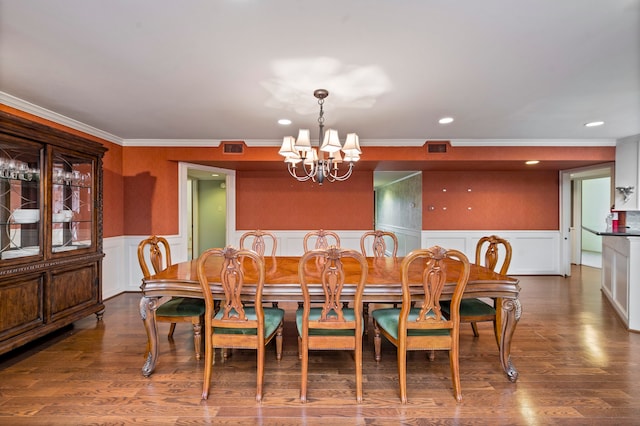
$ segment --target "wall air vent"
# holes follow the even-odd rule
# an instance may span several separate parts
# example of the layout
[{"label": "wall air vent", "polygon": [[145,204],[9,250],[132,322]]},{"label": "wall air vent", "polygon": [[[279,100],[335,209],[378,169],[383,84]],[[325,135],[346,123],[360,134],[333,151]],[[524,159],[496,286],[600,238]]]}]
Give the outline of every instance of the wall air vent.
[{"label": "wall air vent", "polygon": [[427,146],[428,153],[446,153],[447,151],[447,144],[445,143],[428,143]]},{"label": "wall air vent", "polygon": [[223,153],[228,154],[243,154],[244,150],[244,144],[241,142],[227,142],[223,143]]}]

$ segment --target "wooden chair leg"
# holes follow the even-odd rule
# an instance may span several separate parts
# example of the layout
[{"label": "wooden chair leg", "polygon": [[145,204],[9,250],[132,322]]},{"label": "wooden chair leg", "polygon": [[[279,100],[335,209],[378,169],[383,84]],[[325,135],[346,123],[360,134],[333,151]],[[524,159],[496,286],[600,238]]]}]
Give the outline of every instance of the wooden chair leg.
[{"label": "wooden chair leg", "polygon": [[368,328],[369,308],[369,303],[363,303],[363,330],[365,335],[368,335]]},{"label": "wooden chair leg", "polygon": [[432,362],[435,360],[435,349],[434,351],[433,349],[428,352],[428,360]]},{"label": "wooden chair leg", "polygon": [[307,391],[308,369],[308,350],[305,345],[305,347],[301,349],[300,357],[301,361],[301,380],[300,395],[300,399],[302,403],[307,403]]},{"label": "wooden chair leg", "polygon": [[478,331],[477,324],[476,322],[472,322],[470,323],[473,331],[473,333],[475,337],[479,337],[479,333]]},{"label": "wooden chair leg", "polygon": [[283,327],[281,323],[276,333],[276,358],[279,362],[282,358],[283,338]]},{"label": "wooden chair leg", "polygon": [[257,372],[256,395],[256,402],[261,402],[263,389],[264,373],[265,349],[264,344],[258,346],[257,351]]},{"label": "wooden chair leg", "polygon": [[298,336],[298,356],[299,360],[302,360],[302,343],[301,338],[302,337]]},{"label": "wooden chair leg", "polygon": [[407,392],[406,388],[407,384],[406,369],[406,351],[401,350],[399,346],[397,349],[398,377],[399,375],[399,387],[401,403],[406,405],[407,401]]},{"label": "wooden chair leg", "polygon": [[373,321],[374,327],[374,349],[375,359],[378,363],[381,359],[381,339],[380,330],[378,325],[376,321],[375,320]]},{"label": "wooden chair leg", "polygon": [[207,344],[205,350],[205,365],[204,374],[202,395],[202,399],[207,399],[210,386],[210,378],[211,380],[213,362],[214,354],[215,349],[209,344]]},{"label": "wooden chair leg", "polygon": [[195,319],[193,325],[194,342],[195,356],[196,360],[200,360],[201,358],[202,334],[201,336],[202,325],[201,318],[197,318],[197,322]]},{"label": "wooden chair leg", "polygon": [[450,364],[452,377],[454,396],[457,402],[462,401],[462,397],[460,380],[459,367],[459,356],[457,348],[452,348],[449,352],[450,360]]},{"label": "wooden chair leg", "polygon": [[171,341],[173,339],[173,335],[176,327],[176,323],[171,323],[169,330],[168,337]]},{"label": "wooden chair leg", "polygon": [[363,382],[362,372],[363,368],[362,357],[362,352],[363,352],[361,339],[356,339],[356,345],[354,353],[355,360],[356,380],[356,397],[357,403],[361,403],[363,399],[363,387],[362,380]]}]

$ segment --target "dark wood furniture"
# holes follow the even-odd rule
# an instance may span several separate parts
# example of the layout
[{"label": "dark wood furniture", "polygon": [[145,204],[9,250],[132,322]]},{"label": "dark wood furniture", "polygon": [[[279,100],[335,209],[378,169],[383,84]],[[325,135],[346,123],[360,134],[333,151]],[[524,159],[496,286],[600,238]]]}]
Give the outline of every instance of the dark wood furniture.
[{"label": "dark wood furniture", "polygon": [[[404,258],[401,264],[402,298],[401,308],[376,309],[371,314],[374,320],[374,338],[375,358],[379,363],[381,356],[381,335],[396,346],[400,395],[401,403],[407,403],[407,350],[448,350],[449,356],[454,395],[459,403],[462,399],[459,365],[459,329],[460,325],[459,306],[469,277],[470,267],[467,257],[461,252],[436,246],[427,249],[414,250]],[[446,318],[440,310],[440,299],[445,285],[449,279],[446,259],[451,259],[457,262],[458,272],[450,302],[450,315]],[[409,268],[416,263],[423,271],[418,282],[410,280]],[[420,292],[415,291],[416,287],[422,288]]]},{"label": "dark wood furniture", "polygon": [[[518,280],[512,277],[501,275],[487,268],[472,264],[468,283],[464,294],[464,298],[489,297],[499,298],[501,315],[498,319],[501,338],[499,352],[501,366],[511,382],[517,380],[518,372],[512,364],[510,353],[511,340],[521,313],[521,304],[518,298],[520,288]],[[155,311],[161,302],[163,296],[203,297],[197,277],[195,260],[175,264],[155,275],[143,281],[140,308],[149,341],[149,351],[147,359],[142,369],[142,375],[149,376],[154,370],[158,359],[157,336],[155,322]],[[270,257],[264,258],[266,273],[262,297],[263,301],[301,302],[303,298],[298,275],[298,265],[300,257]],[[402,302],[402,293],[400,271],[400,258],[367,258],[368,267],[367,280],[362,299],[363,302]],[[205,272],[209,279],[211,293],[218,299],[224,294],[218,280],[222,263],[210,262]],[[451,262],[448,266],[447,282],[443,290],[443,298],[451,297],[459,272],[456,262]],[[245,276],[246,283],[243,289],[243,296],[250,300],[255,292],[255,288],[256,276],[248,272]],[[356,283],[359,276],[352,268],[350,263],[345,262],[345,283]],[[322,288],[310,287],[310,296],[312,300],[321,302],[324,298]],[[342,295],[345,300],[354,300],[354,291],[350,288],[345,288]],[[409,270],[411,280],[420,279],[422,270],[417,268]]]},{"label": "dark wood furniture", "polygon": [[106,149],[99,143],[5,113],[0,111],[0,353],[4,353],[93,313],[100,319],[104,308],[102,300],[102,159]]},{"label": "dark wood furniture", "polygon": [[[298,333],[299,356],[301,360],[301,379],[300,398],[302,402],[307,402],[307,390],[309,355],[309,350],[346,350],[353,351],[356,376],[356,400],[361,403],[363,396],[362,383],[363,379],[362,368],[362,351],[364,319],[362,313],[362,295],[366,283],[368,267],[365,256],[356,251],[333,246],[326,250],[312,250],[303,255],[299,263],[298,272],[303,298],[303,306],[296,311],[296,325]],[[350,259],[356,262],[350,269],[359,269],[359,278],[353,285],[345,284],[344,264]],[[351,287],[354,293],[353,300],[353,308],[343,307],[342,296],[345,286]],[[320,306],[313,307],[310,288],[314,286],[323,289],[323,299]]]},{"label": "dark wood furniture", "polygon": [[[202,399],[208,398],[215,348],[255,349],[257,353],[256,401],[261,402],[264,374],[265,347],[275,336],[276,344],[276,357],[279,361],[282,356],[282,333],[284,314],[283,309],[262,307],[262,294],[265,278],[264,258],[252,250],[239,250],[232,247],[222,249],[216,248],[209,249],[202,253],[197,261],[197,275],[206,306],[205,321],[205,360]],[[224,295],[223,302],[218,311],[209,287],[209,282],[211,278],[209,266],[212,262],[219,265],[216,281],[221,288]],[[250,271],[255,279],[250,293],[252,306],[245,306],[241,297],[245,282],[244,276]]]},{"label": "dark wood furniture", "polygon": [[[156,312],[156,322],[162,322],[170,324],[168,335],[169,340],[172,340],[177,323],[190,323],[193,327],[195,359],[199,360],[201,356],[201,348],[202,344],[201,331],[204,320],[205,308],[205,303],[203,299],[199,298],[194,298],[174,297],[169,301],[161,305]],[[164,237],[160,237],[153,235],[141,241],[138,246],[137,253],[138,259],[144,278],[150,277],[152,273],[157,273],[172,264],[171,257],[171,250],[168,242]]]}]

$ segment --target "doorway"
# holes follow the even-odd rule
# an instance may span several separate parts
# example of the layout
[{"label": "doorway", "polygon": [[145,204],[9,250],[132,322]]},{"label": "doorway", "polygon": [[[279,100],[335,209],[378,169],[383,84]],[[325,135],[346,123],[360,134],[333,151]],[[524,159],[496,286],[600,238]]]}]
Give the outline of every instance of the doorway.
[{"label": "doorway", "polygon": [[601,237],[583,229],[583,225],[592,229],[601,229],[612,202],[611,190],[613,169],[613,163],[586,168],[568,170],[561,172],[562,183],[561,198],[561,230],[563,238],[563,254],[564,276],[571,276],[571,264],[601,267]]},{"label": "doorway", "polygon": [[235,172],[236,171],[187,163],[179,163],[180,230],[180,237],[184,247],[186,259],[190,260],[197,257],[206,249],[212,247],[223,247],[231,243],[235,229]]},{"label": "doorway", "polygon": [[378,229],[395,233],[398,239],[398,256],[404,256],[411,251],[421,247],[422,217],[422,173],[418,171],[374,171],[374,220],[373,229]]}]

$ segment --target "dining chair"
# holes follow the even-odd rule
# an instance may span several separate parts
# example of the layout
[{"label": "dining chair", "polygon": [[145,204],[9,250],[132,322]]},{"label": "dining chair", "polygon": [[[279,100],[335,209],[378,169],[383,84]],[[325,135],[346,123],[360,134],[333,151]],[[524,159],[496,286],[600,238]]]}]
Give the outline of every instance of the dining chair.
[{"label": "dining chair", "polygon": [[[263,257],[267,251],[267,247],[271,247],[270,254],[271,257],[275,257],[277,252],[277,238],[273,233],[257,229],[253,231],[248,231],[241,235],[239,242],[240,249],[249,249],[253,250]],[[269,272],[274,274],[277,270],[277,263],[272,261],[272,266]],[[278,308],[278,302],[272,302],[272,306]],[[265,241],[265,237],[269,242]],[[251,243],[249,248],[249,242]]]},{"label": "dining chair", "polygon": [[[367,247],[370,247],[371,256],[374,260],[381,258],[388,257],[397,258],[398,246],[398,241],[397,236],[393,232],[378,230],[374,230],[363,233],[360,239],[360,246],[362,254],[366,257],[368,253]],[[364,303],[363,308],[363,312],[365,323],[365,334],[367,334],[367,328],[369,313],[369,303]],[[392,245],[390,256],[387,256],[387,240],[389,240]],[[397,308],[397,302],[392,305]]]},{"label": "dining chair", "polygon": [[[396,346],[400,394],[402,404],[407,403],[407,350],[448,350],[455,399],[459,402],[462,398],[459,369],[459,308],[461,299],[469,277],[470,267],[468,259],[462,252],[455,250],[448,250],[438,246],[427,249],[419,249],[411,252],[401,261],[402,308],[387,308],[377,309],[372,312],[374,323],[374,346],[375,358],[378,363],[381,358],[381,335]],[[455,280],[456,284],[451,299],[449,318],[443,315],[440,308],[440,299],[445,284],[453,279],[447,277],[447,261],[460,262],[460,271]],[[420,274],[412,274],[420,279],[409,280],[409,270],[418,266]],[[411,306],[416,301],[415,307]]]},{"label": "dining chair", "polygon": [[[260,256],[264,256],[268,246],[271,246],[271,251],[270,256],[275,258],[277,250],[277,238],[273,233],[257,229],[253,231],[248,231],[242,234],[239,243],[241,249],[251,249],[257,252]],[[265,240],[265,238],[271,241],[269,245]],[[250,247],[247,245],[251,241]]]},{"label": "dining chair", "polygon": [[[180,297],[173,297],[168,301],[159,306],[156,310],[156,322],[170,323],[168,338],[172,341],[177,322],[184,322],[191,323],[193,327],[195,357],[198,361],[201,357],[201,349],[202,343],[201,336],[201,332],[205,311],[205,304],[203,299]],[[171,259],[171,252],[169,243],[165,238],[153,235],[143,240],[139,243],[137,253],[139,262],[144,278],[148,278],[152,275],[151,268],[154,274],[159,272],[172,264]]]},{"label": "dining chair", "polygon": [[[363,233],[360,239],[360,245],[362,254],[366,257],[368,252],[367,247],[371,247],[371,257],[378,258],[387,256],[387,239],[392,243],[392,248],[390,252],[390,257],[397,257],[398,247],[398,240],[394,232],[378,230],[373,230]],[[371,241],[371,245],[367,244],[369,239]]]},{"label": "dining chair", "polygon": [[[304,237],[303,242],[303,247],[305,253],[312,249],[326,249],[333,245],[340,247],[340,239],[337,233],[330,231],[326,231],[322,229],[318,229],[320,230],[308,232]],[[315,244],[311,249],[309,246],[309,241],[315,239]]]},{"label": "dining chair", "polygon": [[[348,350],[354,352],[356,383],[356,402],[362,402],[362,350],[363,335],[362,296],[366,281],[368,268],[365,257],[356,250],[344,249],[331,245],[328,249],[308,250],[299,261],[298,273],[303,296],[303,306],[296,311],[296,324],[298,332],[298,349],[301,362],[301,379],[300,398],[302,402],[307,402],[307,390],[309,355],[309,350]],[[354,308],[345,308],[341,300],[344,287],[354,287]],[[324,295],[322,306],[311,307],[311,292],[314,287],[321,287]],[[349,262],[349,266],[357,269],[357,283],[345,283],[345,262]],[[323,262],[316,262],[321,257]]]},{"label": "dining chair", "polygon": [[[482,237],[476,245],[475,258],[475,263],[484,266],[501,274],[506,276],[512,257],[512,247],[508,241],[496,235]],[[496,329],[498,325],[496,317],[497,313],[496,309],[501,305],[501,299],[493,299],[493,306],[478,298],[473,298],[469,299],[463,299],[460,305],[460,323],[470,323],[475,337],[480,337],[476,322],[485,322],[489,321],[493,322],[494,330],[494,334],[499,347],[500,341],[500,330]],[[443,312],[448,316],[449,308],[448,303],[443,303]]]},{"label": "dining chair", "polygon": [[[284,311],[278,308],[262,308],[262,295],[265,277],[264,259],[254,251],[245,249],[240,250],[229,246],[224,248],[213,248],[205,250],[197,260],[197,277],[201,287],[206,307],[205,318],[205,365],[202,398],[207,399],[209,393],[215,348],[248,349],[255,349],[257,353],[256,401],[261,402],[262,396],[266,345],[275,337],[276,359],[280,360],[282,356],[282,338]],[[250,283],[252,307],[244,306],[242,298],[245,284],[245,278],[248,268],[255,268],[256,281]],[[224,294],[224,298],[219,309],[216,309],[210,286],[212,282],[220,285]],[[222,263],[220,269],[212,270],[211,259],[218,257]]]}]

